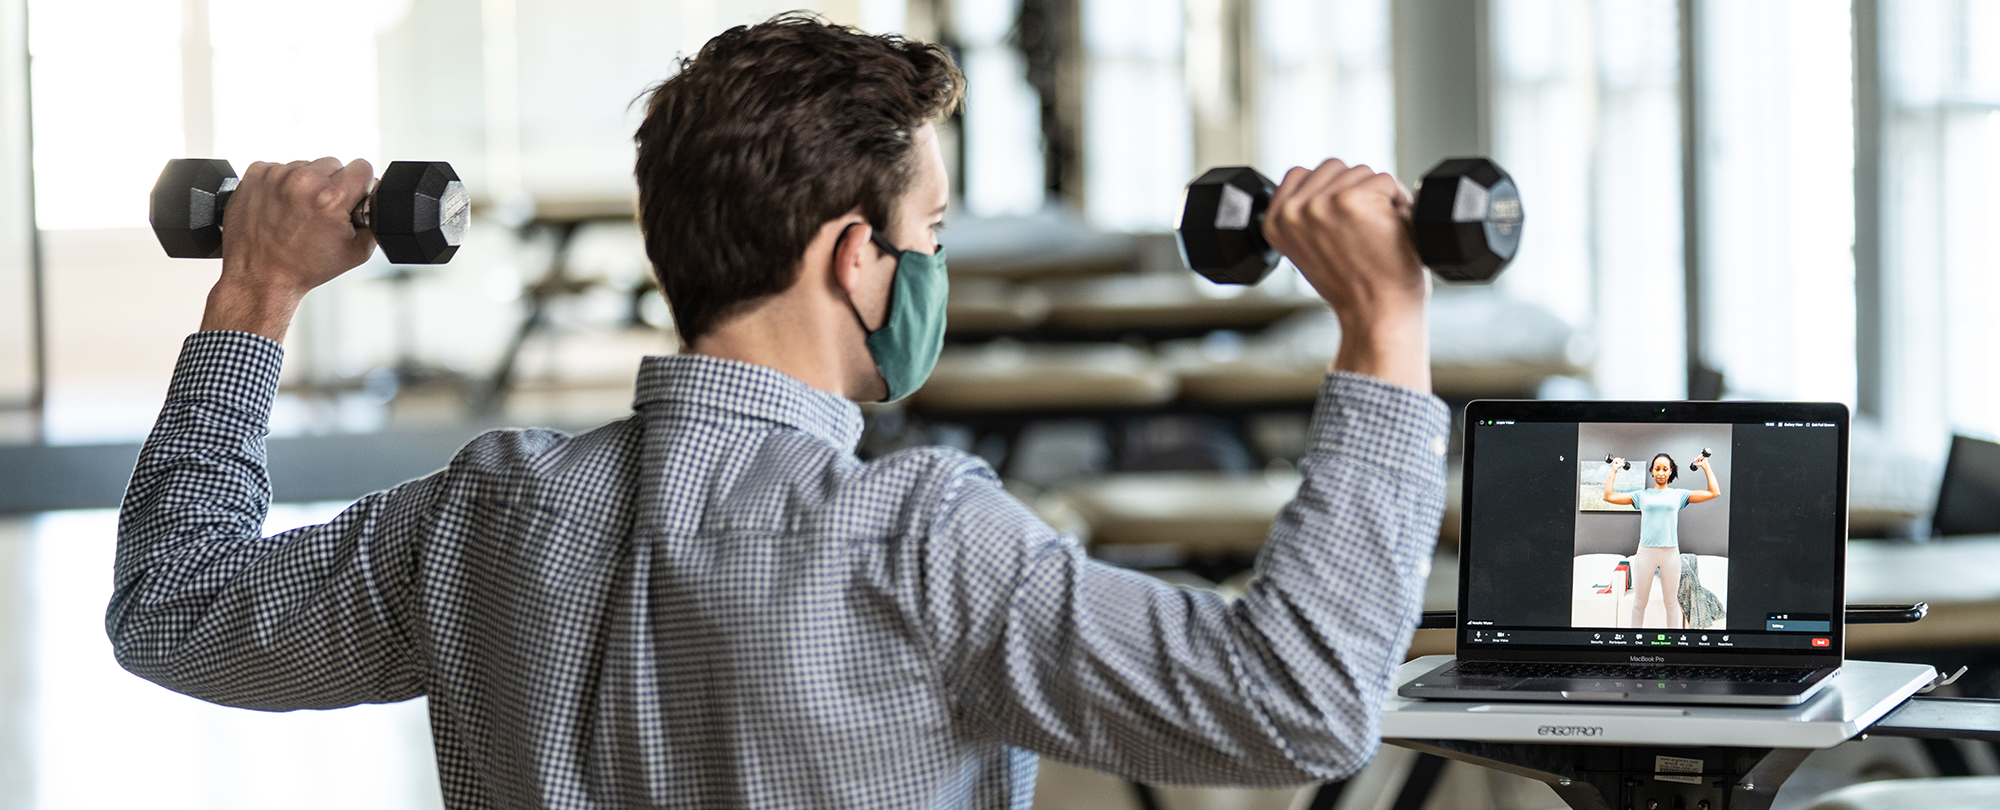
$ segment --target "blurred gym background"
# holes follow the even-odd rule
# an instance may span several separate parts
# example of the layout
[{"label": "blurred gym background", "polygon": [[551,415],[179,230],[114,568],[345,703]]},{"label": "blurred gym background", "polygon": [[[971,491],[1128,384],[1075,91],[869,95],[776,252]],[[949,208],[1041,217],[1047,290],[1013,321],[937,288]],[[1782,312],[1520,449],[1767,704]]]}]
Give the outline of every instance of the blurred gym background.
[{"label": "blurred gym background", "polygon": [[[950,345],[931,383],[909,402],[870,408],[864,456],[929,442],[983,455],[1018,494],[1105,559],[1198,587],[1236,588],[1273,513],[1290,494],[1313,391],[1340,338],[1331,316],[1293,272],[1248,289],[1213,286],[1181,268],[1170,233],[1185,182],[1210,165],[1252,164],[1271,176],[1333,156],[1395,171],[1409,184],[1445,156],[1490,155],[1515,175],[1528,219],[1521,255],[1493,286],[1437,289],[1431,323],[1437,392],[1456,405],[1478,397],[1834,399],[1854,408],[1852,534],[1907,545],[1929,536],[1948,456],[1974,513],[2000,485],[1978,460],[2000,428],[2000,265],[1989,236],[2000,201],[2000,2],[1986,0],[883,0],[0,0],[0,808],[436,806],[438,799],[422,703],[272,716],[217,708],[160,690],[117,669],[101,630],[119,493],[219,263],[166,259],[146,224],[146,195],[165,160],[186,156],[282,161],[322,156],[451,161],[476,197],[467,245],[448,266],[366,265],[309,297],[292,333],[271,444],[276,530],[328,518],[343,500],[440,467],[459,443],[487,427],[536,424],[584,430],[627,411],[637,358],[678,348],[633,227],[632,142],[643,92],[717,31],[802,5],[839,22],[948,44],[970,81],[966,107],[943,131],[952,183]],[[1882,584],[1889,597],[1932,600],[1937,636],[1853,634],[1854,654],[1981,658],[2000,642],[2000,574],[1976,540],[1952,540],[1935,571]],[[1778,798],[1786,808],[1858,778],[1996,769],[1991,749],[1966,747],[1956,767],[1933,751],[1876,740],[1817,755]],[[1560,803],[1538,784],[1452,765],[1415,807],[1554,807]],[[1140,807],[1130,785],[1049,765],[1038,807]],[[1389,748],[1338,800],[1341,808],[1395,807],[1411,757]],[[1157,790],[1149,799],[1167,807],[1305,807],[1315,792]],[[1430,607],[1451,607],[1456,515],[1446,516]],[[1963,531],[2000,532],[1977,513]],[[1416,653],[1449,647],[1426,631]],[[1956,603],[1926,588],[1956,581]]]}]

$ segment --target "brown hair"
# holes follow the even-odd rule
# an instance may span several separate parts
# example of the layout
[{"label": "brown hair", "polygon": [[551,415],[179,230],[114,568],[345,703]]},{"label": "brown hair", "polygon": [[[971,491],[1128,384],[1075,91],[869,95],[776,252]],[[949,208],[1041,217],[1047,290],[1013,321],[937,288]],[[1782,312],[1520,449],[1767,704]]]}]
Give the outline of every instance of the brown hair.
[{"label": "brown hair", "polygon": [[955,109],[963,95],[963,77],[943,48],[893,35],[874,36],[800,12],[787,12],[758,25],[733,27],[708,42],[695,57],[681,59],[679,72],[650,90],[645,119],[636,133],[640,220],[647,252],[684,342],[691,342],[759,300],[789,288],[796,280],[800,260],[821,224],[857,209],[878,228],[892,228],[896,203],[913,180],[913,131]]}]

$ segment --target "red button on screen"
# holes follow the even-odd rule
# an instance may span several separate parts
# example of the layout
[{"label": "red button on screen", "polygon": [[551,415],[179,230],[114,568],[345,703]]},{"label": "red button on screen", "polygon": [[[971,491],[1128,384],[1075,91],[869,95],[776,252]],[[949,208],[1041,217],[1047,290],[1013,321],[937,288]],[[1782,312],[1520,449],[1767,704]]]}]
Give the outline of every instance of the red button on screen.
[{"label": "red button on screen", "polygon": [[1817,637],[1810,640],[1813,647],[1830,647],[1830,639],[1823,637]]}]

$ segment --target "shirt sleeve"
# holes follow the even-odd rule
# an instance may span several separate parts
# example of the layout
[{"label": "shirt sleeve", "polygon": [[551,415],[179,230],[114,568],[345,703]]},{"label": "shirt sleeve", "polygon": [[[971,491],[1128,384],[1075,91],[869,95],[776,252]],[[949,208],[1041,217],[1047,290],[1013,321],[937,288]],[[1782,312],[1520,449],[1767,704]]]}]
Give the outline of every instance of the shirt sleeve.
[{"label": "shirt sleeve", "polygon": [[121,509],[113,591],[105,623],[118,660],[126,669],[171,689],[215,703],[264,710],[320,708],[410,699],[422,693],[424,678],[409,628],[415,563],[412,551],[436,499],[437,480],[424,478],[362,499],[327,524],[261,537],[271,495],[263,444],[282,360],[280,345],[260,336],[234,332],[202,332],[186,340],[162,412],[141,452]]},{"label": "shirt sleeve", "polygon": [[1447,409],[1437,398],[1356,375],[1334,374],[1325,383],[1315,414],[1300,493],[1278,516],[1257,562],[1258,575],[1242,598],[1233,602],[1093,561],[1000,489],[990,474],[965,476],[943,510],[930,539],[928,605],[941,677],[953,694],[954,719],[970,735],[999,740],[1079,765],[1153,783],[1286,784],[1345,777],[1369,761],[1377,747],[1380,712],[1414,631],[1443,506]]}]

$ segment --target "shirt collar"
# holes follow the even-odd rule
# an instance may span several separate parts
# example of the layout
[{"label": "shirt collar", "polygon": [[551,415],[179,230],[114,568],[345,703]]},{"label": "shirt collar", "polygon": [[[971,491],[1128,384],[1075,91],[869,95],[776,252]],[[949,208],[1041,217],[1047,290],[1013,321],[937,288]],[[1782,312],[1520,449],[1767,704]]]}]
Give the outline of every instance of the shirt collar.
[{"label": "shirt collar", "polygon": [[634,408],[641,411],[658,402],[723,411],[804,431],[837,447],[853,452],[861,435],[864,423],[858,406],[849,399],[819,390],[773,368],[696,354],[644,357],[637,379]]}]

